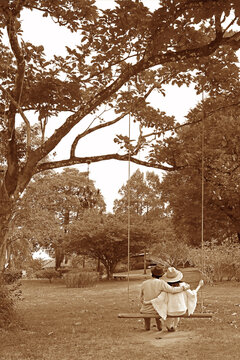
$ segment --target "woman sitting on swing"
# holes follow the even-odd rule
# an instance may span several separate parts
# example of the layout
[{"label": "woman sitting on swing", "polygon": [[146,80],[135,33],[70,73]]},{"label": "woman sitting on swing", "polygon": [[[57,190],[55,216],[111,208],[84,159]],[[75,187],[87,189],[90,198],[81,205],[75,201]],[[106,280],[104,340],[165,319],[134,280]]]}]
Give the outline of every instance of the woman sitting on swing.
[{"label": "woman sitting on swing", "polygon": [[[182,315],[188,312],[188,315],[192,315],[195,310],[197,303],[197,293],[204,283],[201,279],[199,283],[195,290],[188,290],[174,294],[169,292],[161,292],[159,296],[149,301],[144,301],[144,305],[151,304],[163,320],[166,320],[165,324],[168,331],[175,331],[178,325],[180,319],[178,317],[172,318],[167,318],[167,315],[173,316]],[[162,276],[162,280],[163,280],[173,287],[186,286],[187,284],[181,281],[183,277],[183,273],[173,267],[169,267],[166,273]]]}]

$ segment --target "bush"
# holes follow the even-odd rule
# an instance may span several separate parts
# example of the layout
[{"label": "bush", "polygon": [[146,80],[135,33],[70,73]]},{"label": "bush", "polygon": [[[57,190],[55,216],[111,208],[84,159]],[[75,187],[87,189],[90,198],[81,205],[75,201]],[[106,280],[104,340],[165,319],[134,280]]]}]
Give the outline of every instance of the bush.
[{"label": "bush", "polygon": [[239,267],[236,269],[235,276],[236,281],[240,282],[240,269]]},{"label": "bush", "polygon": [[202,261],[204,264],[204,269],[205,280],[209,282],[228,280],[236,279],[237,281],[240,276],[238,269],[238,265],[240,261],[240,252],[239,245],[227,240],[220,245],[213,243],[205,245],[203,253],[202,253],[201,249],[194,249],[190,250],[190,257],[192,264],[202,270]]},{"label": "bush", "polygon": [[81,270],[83,271],[76,271],[68,272],[68,273],[64,275],[64,279],[65,283],[68,288],[76,288],[89,287],[95,285],[99,280],[99,276],[98,272],[90,271],[85,271]]},{"label": "bush", "polygon": [[19,283],[9,287],[3,284],[0,284],[0,328],[5,328],[10,325],[13,321],[15,317],[15,304],[17,300],[21,299],[21,295],[22,295],[20,288],[21,284]]},{"label": "bush", "polygon": [[22,278],[22,271],[14,270],[10,269],[6,269],[8,270],[5,270],[3,274],[2,273],[3,281],[6,284],[11,284],[15,283],[18,280]]},{"label": "bush", "polygon": [[161,259],[162,263],[168,266],[180,267],[185,267],[185,265],[189,263],[189,251],[190,247],[184,242],[178,241],[178,239],[168,239],[170,240],[165,240],[157,243],[152,246],[151,250],[151,254],[154,254],[154,257]]},{"label": "bush", "polygon": [[11,321],[11,319],[13,315],[14,307],[14,303],[10,293],[6,286],[0,285],[0,328],[6,327]]},{"label": "bush", "polygon": [[128,270],[128,265],[127,264],[119,263],[121,264],[117,264],[117,265],[114,272],[124,272]]},{"label": "bush", "polygon": [[61,277],[61,274],[57,271],[53,269],[46,269],[38,271],[35,274],[36,278],[41,279],[48,279],[51,284],[52,282],[52,280],[57,278]]}]

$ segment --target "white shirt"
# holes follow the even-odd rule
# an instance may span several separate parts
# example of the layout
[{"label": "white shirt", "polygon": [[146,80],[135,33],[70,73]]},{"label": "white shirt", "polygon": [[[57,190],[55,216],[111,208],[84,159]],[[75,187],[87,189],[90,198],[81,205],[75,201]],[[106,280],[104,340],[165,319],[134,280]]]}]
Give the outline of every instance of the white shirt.
[{"label": "white shirt", "polygon": [[168,284],[164,280],[155,278],[152,278],[145,281],[141,284],[140,297],[140,298],[142,305],[140,311],[142,313],[153,313],[154,311],[152,304],[143,304],[143,301],[149,301],[153,299],[158,297],[161,293],[162,292],[170,293],[174,294],[179,293],[183,290],[181,286],[177,287],[173,287]]},{"label": "white shirt", "polygon": [[[165,320],[168,315],[181,315],[186,313],[186,310],[190,316],[195,310],[197,302],[197,290],[188,290],[175,294],[163,292],[156,298],[151,301],[154,308],[160,316]],[[182,283],[183,285],[186,284]]]}]

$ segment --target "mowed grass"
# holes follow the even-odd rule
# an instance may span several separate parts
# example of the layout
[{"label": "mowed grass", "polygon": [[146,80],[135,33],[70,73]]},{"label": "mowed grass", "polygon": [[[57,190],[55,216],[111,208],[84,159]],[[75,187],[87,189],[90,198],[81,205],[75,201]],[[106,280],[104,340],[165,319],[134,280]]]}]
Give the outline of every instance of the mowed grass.
[{"label": "mowed grass", "polygon": [[[24,298],[18,305],[18,314],[21,314],[19,321],[20,326],[13,326],[7,330],[0,330],[0,360],[55,360],[96,359],[100,360],[117,359],[121,360],[136,359],[140,360],[153,359],[204,359],[208,360],[223,359],[239,359],[240,341],[240,284],[235,282],[226,282],[211,286],[205,286],[202,295],[204,299],[205,311],[214,312],[213,320],[199,319],[182,319],[177,333],[157,332],[153,319],[151,332],[145,332],[143,326],[143,320],[133,319],[118,319],[117,314],[123,312],[139,311],[139,303],[138,299],[141,280],[101,282],[93,288],[76,289],[68,288],[59,280],[51,284],[46,281],[23,281],[22,289]],[[186,335],[181,341],[181,334]]]}]

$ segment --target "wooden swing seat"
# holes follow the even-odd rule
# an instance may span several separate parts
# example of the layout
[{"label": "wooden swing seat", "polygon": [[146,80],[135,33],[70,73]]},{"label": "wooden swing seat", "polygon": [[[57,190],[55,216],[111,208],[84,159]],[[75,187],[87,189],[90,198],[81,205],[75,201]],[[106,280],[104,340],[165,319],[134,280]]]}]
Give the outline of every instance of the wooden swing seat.
[{"label": "wooden swing seat", "polygon": [[[153,313],[154,314],[146,313],[120,313],[119,315],[118,313],[118,318],[157,318],[157,319],[161,317],[157,314]],[[174,316],[166,316],[169,318],[174,318],[178,317],[183,318],[212,318],[213,314],[211,313],[194,313],[191,315],[186,314]]]}]

